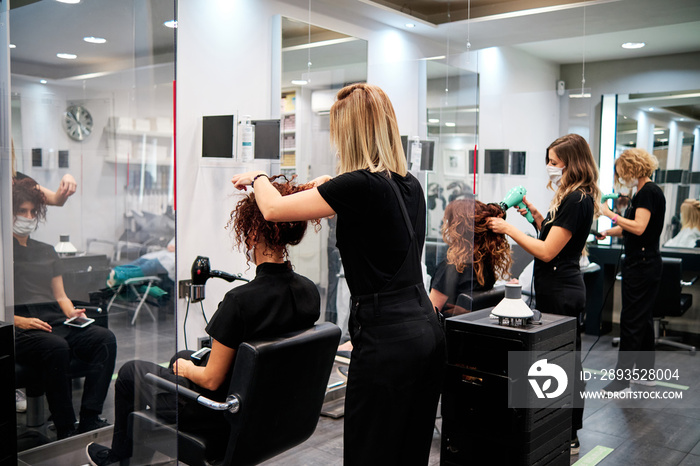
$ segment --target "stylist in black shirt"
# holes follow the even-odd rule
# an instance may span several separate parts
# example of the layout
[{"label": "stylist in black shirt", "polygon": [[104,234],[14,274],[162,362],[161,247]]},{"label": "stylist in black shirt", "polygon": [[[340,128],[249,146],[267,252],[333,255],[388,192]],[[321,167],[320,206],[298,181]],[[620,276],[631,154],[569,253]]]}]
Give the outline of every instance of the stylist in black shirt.
[{"label": "stylist in black shirt", "polygon": [[[490,219],[490,226],[495,232],[508,234],[524,249],[535,257],[534,266],[534,279],[537,309],[542,312],[569,316],[577,318],[576,346],[577,354],[575,368],[575,393],[583,391],[584,385],[580,379],[581,369],[580,351],[581,347],[581,322],[586,302],[585,287],[579,263],[594,217],[598,209],[600,194],[597,184],[598,170],[587,142],[580,135],[570,134],[556,140],[548,147],[545,161],[550,180],[548,187],[556,189],[545,219],[525,198],[525,203],[532,213],[540,239],[533,238],[499,218]],[[579,399],[573,411],[571,453],[577,455],[580,447],[576,431],[582,427],[583,409],[583,400]]]},{"label": "stylist in black shirt", "polygon": [[[659,290],[662,264],[659,246],[665,212],[665,198],[662,189],[651,181],[650,177],[658,166],[657,158],[640,148],[625,150],[615,162],[616,182],[636,191],[623,218],[611,211],[604,202],[602,206],[603,215],[612,219],[614,227],[603,232],[599,238],[610,236],[623,236],[625,257],[622,264],[622,307],[620,319],[620,349],[618,357],[617,369],[630,370],[636,365],[639,370],[652,370],[655,362],[655,341],[653,325],[653,307]],[[618,392],[629,388],[629,382],[622,380],[614,380],[604,387],[603,392]]]},{"label": "stylist in black shirt", "polygon": [[316,179],[317,188],[283,197],[273,189],[263,171],[254,171],[234,176],[232,181],[238,189],[254,186],[257,203],[267,220],[286,222],[337,215],[337,242],[352,298],[350,333],[353,346],[345,402],[344,433],[344,465],[415,465],[428,463],[445,358],[444,335],[423,284],[421,258],[425,235],[426,202],[419,181],[407,169],[394,109],[386,94],[376,86],[359,83],[341,88],[330,113],[330,134],[339,156],[339,175],[333,179],[327,176]]}]

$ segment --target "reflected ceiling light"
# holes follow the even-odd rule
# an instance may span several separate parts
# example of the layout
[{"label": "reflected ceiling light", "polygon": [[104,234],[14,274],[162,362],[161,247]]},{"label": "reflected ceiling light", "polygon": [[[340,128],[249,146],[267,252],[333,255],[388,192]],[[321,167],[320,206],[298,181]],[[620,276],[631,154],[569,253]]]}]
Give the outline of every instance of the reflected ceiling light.
[{"label": "reflected ceiling light", "polygon": [[439,119],[435,118],[432,118],[428,119],[428,122],[431,123],[439,123],[440,121]]},{"label": "reflected ceiling light", "polygon": [[47,80],[45,79],[41,79],[39,82],[42,84],[46,84],[47,82]]},{"label": "reflected ceiling light", "polygon": [[14,44],[9,44],[9,48],[12,49],[16,48],[16,45]]},{"label": "reflected ceiling light", "polygon": [[298,85],[303,86],[308,84],[308,81],[306,80],[292,80],[291,83],[295,85]]},{"label": "reflected ceiling light", "polygon": [[646,44],[643,42],[627,42],[620,45],[625,49],[636,49],[643,48]]},{"label": "reflected ceiling light", "polygon": [[577,94],[569,94],[569,98],[590,98],[592,94],[588,93],[579,93]]},{"label": "reflected ceiling light", "polygon": [[650,112],[655,110],[654,107],[650,107],[646,110],[650,111]]},{"label": "reflected ceiling light", "polygon": [[178,25],[176,20],[170,20],[163,23],[164,25],[165,26],[169,28],[177,28]]},{"label": "reflected ceiling light", "polygon": [[414,28],[416,25],[413,23],[406,23],[405,26],[407,28]]},{"label": "reflected ceiling light", "polygon": [[452,122],[445,122],[445,126],[450,127],[455,127],[456,125],[456,123]]},{"label": "reflected ceiling light", "polygon": [[56,0],[57,2],[69,4],[76,4],[80,3],[81,0]]},{"label": "reflected ceiling light", "polygon": [[77,58],[77,55],[69,53],[58,53],[55,55],[59,58],[65,59],[72,60]]},{"label": "reflected ceiling light", "polygon": [[661,138],[657,140],[660,142],[668,142],[668,138]]},{"label": "reflected ceiling light", "polygon": [[657,130],[656,132],[655,130],[653,134],[657,135],[661,135],[664,134],[665,131],[663,130]]},{"label": "reflected ceiling light", "polygon": [[634,141],[629,141],[628,144],[631,145],[635,143]]},{"label": "reflected ceiling light", "polygon": [[426,61],[430,60],[440,60],[446,58],[446,56],[444,55],[439,55],[441,56],[436,56],[424,58],[421,59]]},{"label": "reflected ceiling light", "polygon": [[96,44],[103,44],[107,42],[108,41],[104,38],[91,36],[87,36],[82,39],[86,42]]}]

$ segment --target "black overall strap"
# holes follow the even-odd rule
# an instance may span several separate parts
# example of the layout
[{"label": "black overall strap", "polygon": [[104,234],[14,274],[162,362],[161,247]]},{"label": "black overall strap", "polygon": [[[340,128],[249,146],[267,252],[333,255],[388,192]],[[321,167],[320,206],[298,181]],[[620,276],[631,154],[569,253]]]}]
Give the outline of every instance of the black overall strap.
[{"label": "black overall strap", "polygon": [[410,236],[411,244],[413,243],[415,236],[414,228],[412,224],[404,201],[395,182],[389,178],[386,178],[388,182],[395,194],[402,212],[404,220]]}]

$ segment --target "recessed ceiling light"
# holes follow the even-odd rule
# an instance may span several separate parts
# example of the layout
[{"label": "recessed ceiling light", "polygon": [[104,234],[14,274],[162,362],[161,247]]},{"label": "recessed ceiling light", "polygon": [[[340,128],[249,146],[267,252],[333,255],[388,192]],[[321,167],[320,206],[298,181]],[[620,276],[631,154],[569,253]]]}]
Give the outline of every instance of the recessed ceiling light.
[{"label": "recessed ceiling light", "polygon": [[16,48],[16,45],[14,44],[9,44],[9,48],[12,49]]},{"label": "recessed ceiling light", "polygon": [[413,23],[407,23],[406,22],[405,27],[410,28],[414,28],[416,25]]},{"label": "recessed ceiling light", "polygon": [[56,0],[57,2],[69,4],[75,4],[80,3],[81,0]]},{"label": "recessed ceiling light", "polygon": [[569,94],[569,98],[573,99],[574,98],[590,98],[592,94],[588,93],[578,93],[576,94]]},{"label": "recessed ceiling light", "polygon": [[176,20],[170,20],[163,23],[164,25],[165,26],[169,28],[177,28],[178,25]]},{"label": "recessed ceiling light", "polygon": [[107,42],[108,41],[104,38],[91,36],[87,36],[82,39],[86,42],[96,44],[103,44]]},{"label": "recessed ceiling light", "polygon": [[55,55],[59,58],[72,60],[77,58],[77,55],[69,53],[58,53]]},{"label": "recessed ceiling light", "polygon": [[295,85],[298,85],[303,86],[308,84],[308,81],[306,80],[292,80],[291,83]]},{"label": "recessed ceiling light", "polygon": [[432,123],[439,123],[440,120],[436,118],[431,118],[427,120],[429,121],[427,122]]},{"label": "recessed ceiling light", "polygon": [[452,122],[445,122],[445,126],[450,127],[455,127],[456,125],[456,123]]},{"label": "recessed ceiling light", "polygon": [[629,49],[636,49],[643,48],[646,44],[643,42],[627,42],[622,44],[622,48]]},{"label": "recessed ceiling light", "polygon": [[40,82],[42,84],[46,84],[47,82],[47,80],[45,79],[41,79]]},{"label": "recessed ceiling light", "polygon": [[646,110],[650,111],[650,112],[655,110],[654,107],[650,107]]}]

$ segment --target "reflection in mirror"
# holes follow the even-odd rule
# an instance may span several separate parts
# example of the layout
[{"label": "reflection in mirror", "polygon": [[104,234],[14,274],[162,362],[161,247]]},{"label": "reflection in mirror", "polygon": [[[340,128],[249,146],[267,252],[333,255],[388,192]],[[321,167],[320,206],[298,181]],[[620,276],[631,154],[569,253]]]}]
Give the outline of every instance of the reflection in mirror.
[{"label": "reflection in mirror", "polygon": [[[282,17],[281,119],[282,123],[282,147],[281,164],[283,173],[289,176],[296,173],[300,182],[306,182],[324,174],[332,175],[336,173],[336,157],[329,140],[329,113],[337,91],[346,85],[367,80],[367,42],[363,40],[301,21]],[[349,291],[344,279],[339,253],[336,247],[335,228],[336,218],[323,220],[321,231],[317,234],[307,234],[301,244],[290,249],[290,258],[297,272],[309,278],[326,290],[325,297],[322,291],[322,314],[326,321],[337,323],[344,332],[343,340],[348,340],[347,321],[349,314]]]},{"label": "reflection in mirror", "polygon": [[[173,1],[144,2],[95,0],[73,4],[54,2],[15,2],[9,14],[11,51],[12,132],[18,173],[13,191],[15,206],[14,251],[14,288],[18,450],[22,461],[29,464],[45,461],[70,464],[84,461],[85,443],[61,447],[61,453],[50,445],[39,452],[29,450],[38,445],[111,425],[114,421],[114,400],[110,389],[113,375],[126,361],[137,358],[166,363],[175,351],[174,283],[173,126],[174,33],[163,23],[173,19]],[[82,308],[95,321],[84,327],[70,327],[63,322]],[[35,230],[30,224],[45,201],[49,204],[44,219]],[[42,187],[45,197],[35,197],[37,184]],[[60,57],[57,52],[72,53],[70,60]],[[98,431],[111,436],[111,429]]]},{"label": "reflection in mirror", "polygon": [[663,232],[660,243],[665,244],[680,233],[682,225],[682,214],[681,207],[686,199],[697,199],[700,194],[700,162],[695,144],[697,128],[700,124],[700,92],[696,90],[680,92],[666,92],[622,95],[618,96],[617,125],[617,141],[616,156],[626,149],[632,147],[642,147],[655,155],[659,162],[659,168],[655,174],[654,181],[660,185],[665,193],[667,205]]},{"label": "reflection in mirror", "polygon": [[[428,139],[435,142],[433,170],[427,173],[426,188],[427,204],[426,261],[427,273],[435,280],[437,276],[444,278],[445,264],[448,246],[444,241],[442,229],[445,221],[446,210],[454,201],[474,198],[474,150],[477,141],[478,121],[478,75],[473,72],[447,65],[438,61],[426,60],[427,93],[426,98]],[[463,225],[462,233],[468,235],[463,240],[472,245],[474,232],[473,225],[474,218],[472,212],[460,221],[467,221],[470,225]],[[464,285],[472,280],[472,270],[470,266],[467,271],[459,275]],[[449,296],[448,292],[447,299],[451,306],[455,305],[458,296]]]}]

